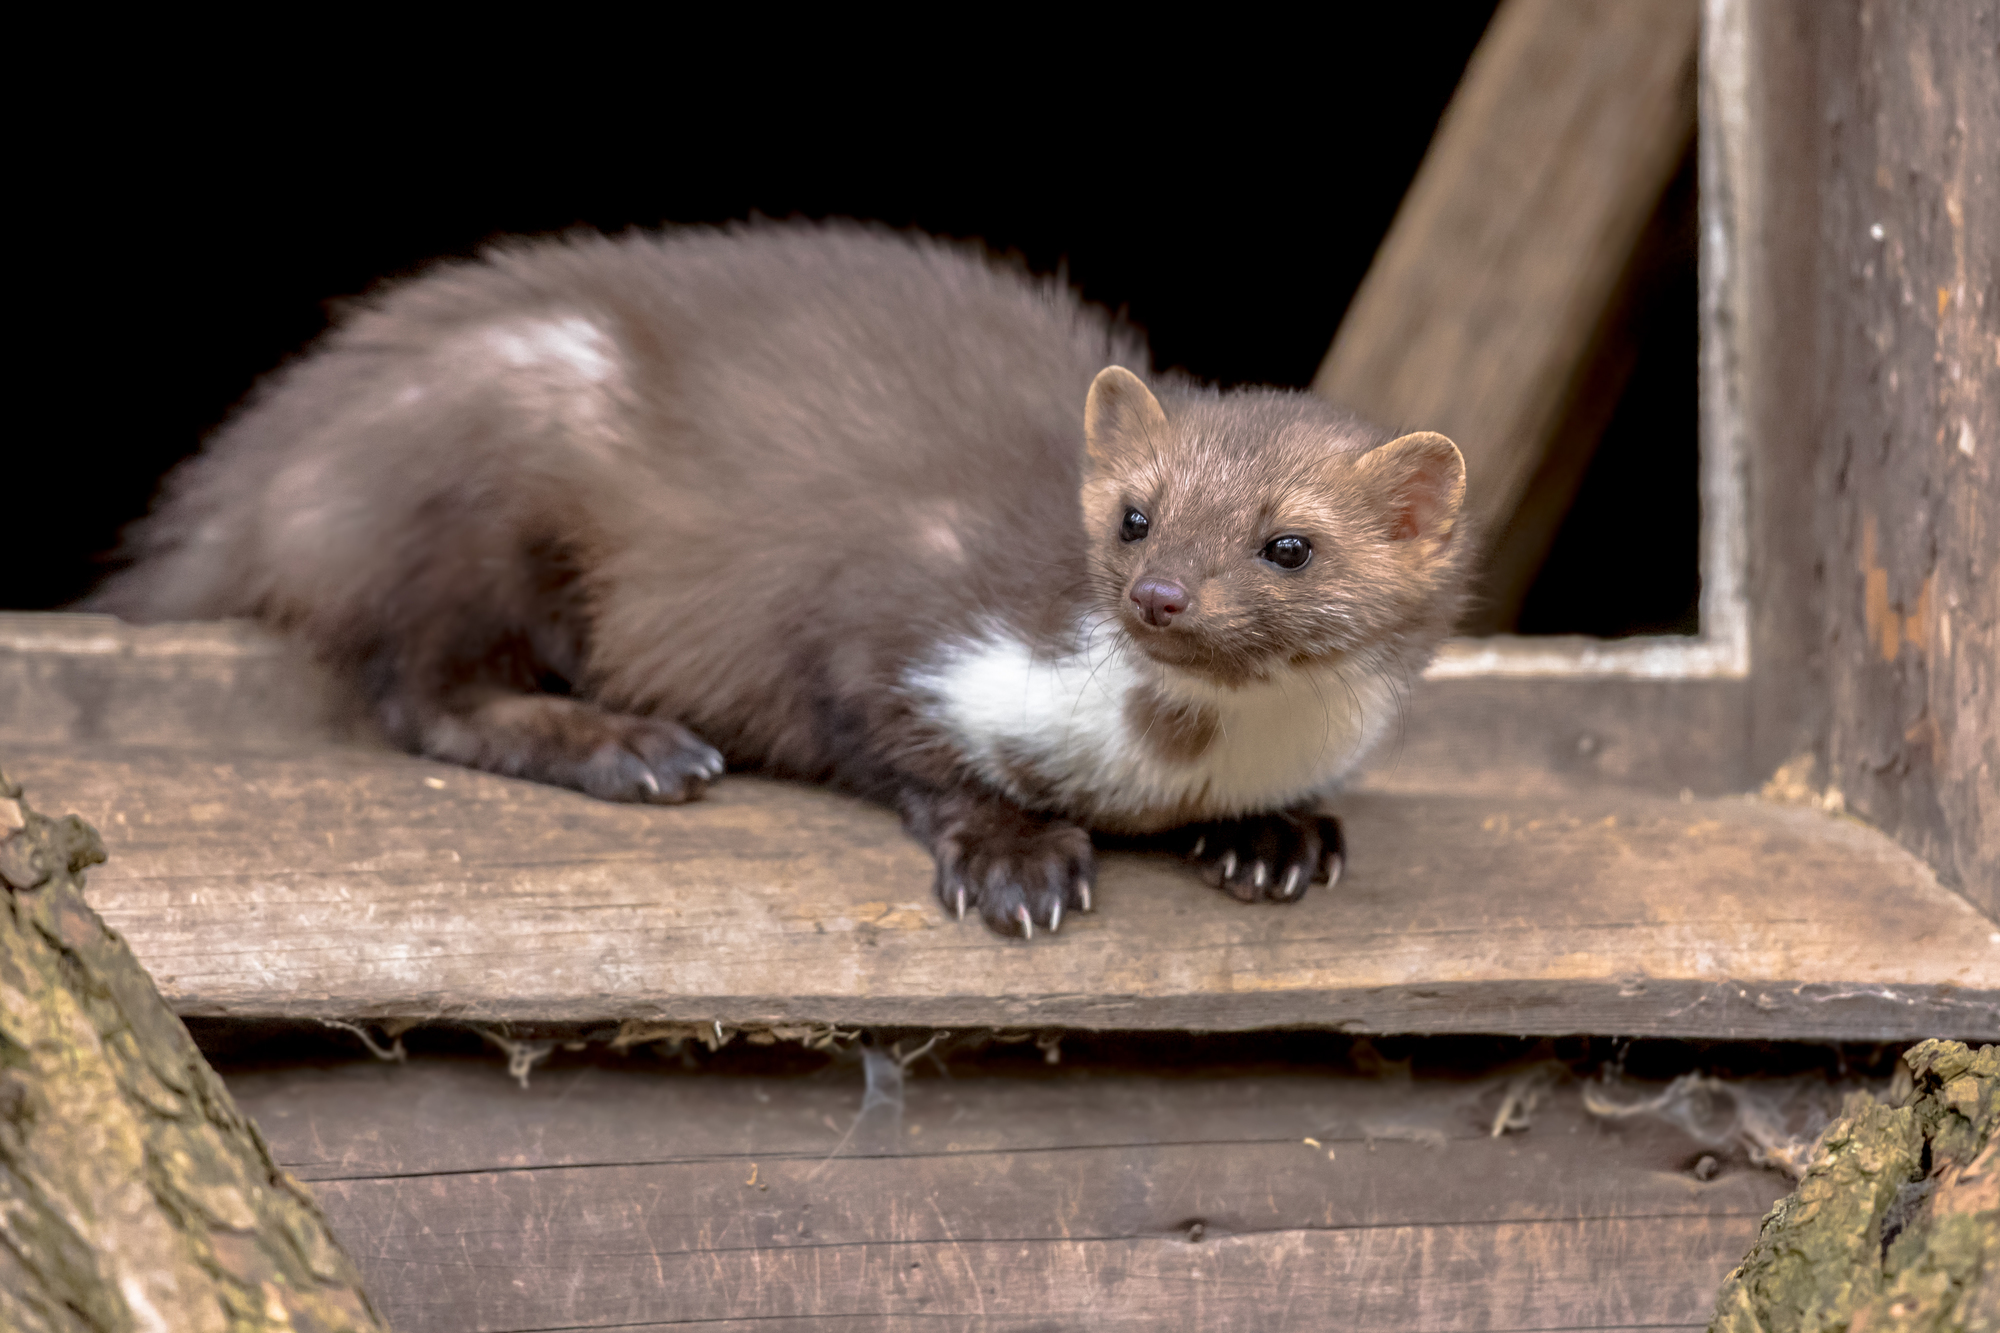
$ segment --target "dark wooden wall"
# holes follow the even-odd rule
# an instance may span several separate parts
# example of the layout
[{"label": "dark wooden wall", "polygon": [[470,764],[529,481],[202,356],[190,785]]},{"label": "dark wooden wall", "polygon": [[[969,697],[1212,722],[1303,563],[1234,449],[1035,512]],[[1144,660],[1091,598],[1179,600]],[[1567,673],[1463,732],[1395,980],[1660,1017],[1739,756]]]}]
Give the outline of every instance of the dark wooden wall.
[{"label": "dark wooden wall", "polygon": [[1849,808],[1893,834],[1991,913],[2000,913],[2000,3],[1990,0],[1914,4],[1880,0],[1752,5],[1751,124],[1765,192],[1751,249],[1751,511],[1758,758],[1771,765],[1809,744]]}]

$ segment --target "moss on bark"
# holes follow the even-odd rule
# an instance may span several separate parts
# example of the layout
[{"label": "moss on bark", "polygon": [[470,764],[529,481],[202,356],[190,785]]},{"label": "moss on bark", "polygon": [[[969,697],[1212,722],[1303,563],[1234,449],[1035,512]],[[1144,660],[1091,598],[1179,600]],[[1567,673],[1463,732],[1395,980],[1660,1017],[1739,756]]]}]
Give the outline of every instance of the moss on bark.
[{"label": "moss on bark", "polygon": [[1864,1092],[1855,1093],[1821,1138],[1799,1188],[1767,1214],[1755,1246],[1722,1287],[1712,1333],[2000,1333],[2000,1097],[2000,1046],[1973,1051],[1957,1042],[1926,1041],[1904,1053],[1908,1081],[1888,1105]]},{"label": "moss on bark", "polygon": [[96,833],[75,816],[53,821],[25,807],[19,790],[0,773],[0,1328],[100,1333],[234,1333],[238,1330],[381,1330],[354,1270],[307,1190],[278,1167],[254,1124],[242,1114],[123,940],[83,900],[83,870],[106,857]]}]

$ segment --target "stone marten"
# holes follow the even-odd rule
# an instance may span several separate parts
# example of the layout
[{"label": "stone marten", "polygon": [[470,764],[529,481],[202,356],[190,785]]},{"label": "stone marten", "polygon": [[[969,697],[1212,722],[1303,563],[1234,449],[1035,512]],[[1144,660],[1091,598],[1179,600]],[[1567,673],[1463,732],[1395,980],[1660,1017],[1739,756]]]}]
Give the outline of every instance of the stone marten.
[{"label": "stone marten", "polygon": [[1463,460],[1441,434],[1386,432],[1301,391],[1217,390],[1150,369],[1143,338],[1064,288],[967,247],[860,225],[767,224],[510,242],[391,286],[351,307],[307,355],[266,379],[197,456],[175,472],[94,605],[138,622],[249,615],[296,636],[362,686],[390,736],[415,753],[622,801],[685,803],[733,767],[829,783],[893,806],[934,857],[942,907],[1028,937],[1093,904],[1093,833],[1157,836],[1238,899],[1289,902],[1341,874],[1340,825],[1315,808],[1381,738],[1454,615],[1461,589]]}]

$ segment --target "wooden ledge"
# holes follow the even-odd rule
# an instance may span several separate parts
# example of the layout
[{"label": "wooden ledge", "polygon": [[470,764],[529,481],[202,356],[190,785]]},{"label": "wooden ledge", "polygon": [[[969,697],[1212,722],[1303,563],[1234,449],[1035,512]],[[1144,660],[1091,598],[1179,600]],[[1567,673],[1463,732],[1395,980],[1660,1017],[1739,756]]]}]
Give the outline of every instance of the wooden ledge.
[{"label": "wooden ledge", "polygon": [[[1540,655],[1552,644],[1583,645],[1583,640],[1480,640],[1447,645],[1435,677],[1419,682],[1398,725],[1396,744],[1374,764],[1370,784],[1403,791],[1505,794],[1608,782],[1673,795],[1685,788],[1704,796],[1743,790],[1765,777],[1745,768],[1747,686],[1735,678],[1665,679],[1630,673],[1636,641],[1600,645],[1605,675],[1543,672]],[[244,621],[135,626],[99,615],[0,612],[0,747],[109,743],[287,753],[328,740],[363,743],[376,735],[367,711],[346,686],[270,631]]]},{"label": "wooden ledge", "polygon": [[823,791],[731,776],[691,808],[637,808],[372,750],[323,746],[280,754],[10,744],[0,761],[47,812],[77,811],[101,829],[112,860],[91,873],[90,896],[184,1015],[592,1022],[633,1018],[711,1022],[1226,1030],[1293,1026],[1363,1032],[1593,1033],[1728,1038],[1912,1039],[1931,1035],[2000,1038],[2000,930],[1888,839],[1852,821],[1742,798],[1683,801],[1626,792],[1526,797],[1361,792],[1340,800],[1354,854],[1344,883],[1292,907],[1237,905],[1163,857],[1106,856],[1096,911],[1028,944],[947,920],[930,898],[928,862],[887,813]]}]

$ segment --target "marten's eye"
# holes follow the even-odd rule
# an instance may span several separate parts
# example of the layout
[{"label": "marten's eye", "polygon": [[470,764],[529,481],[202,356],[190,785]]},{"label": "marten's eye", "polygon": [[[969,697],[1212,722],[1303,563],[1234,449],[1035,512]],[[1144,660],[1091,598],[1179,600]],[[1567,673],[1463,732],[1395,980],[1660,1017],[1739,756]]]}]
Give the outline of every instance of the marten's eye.
[{"label": "marten's eye", "polygon": [[1121,529],[1121,539],[1128,543],[1144,539],[1149,531],[1150,522],[1146,515],[1135,509],[1128,509],[1125,513]]},{"label": "marten's eye", "polygon": [[1305,566],[1312,557],[1312,545],[1304,538],[1292,535],[1276,537],[1267,543],[1261,553],[1263,559],[1283,569],[1296,570]]}]

